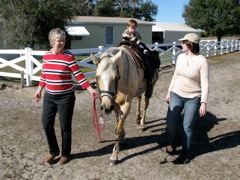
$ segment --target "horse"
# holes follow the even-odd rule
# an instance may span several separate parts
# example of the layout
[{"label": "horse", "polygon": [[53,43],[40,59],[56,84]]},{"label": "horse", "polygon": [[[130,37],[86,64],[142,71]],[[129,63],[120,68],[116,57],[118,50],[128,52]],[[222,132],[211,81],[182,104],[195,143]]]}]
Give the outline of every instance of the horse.
[{"label": "horse", "polygon": [[[137,97],[137,101],[136,120],[140,125],[140,130],[143,131],[145,127],[146,110],[149,104],[149,98],[152,96],[153,88],[158,78],[159,68],[153,69],[153,76],[151,84],[147,82],[146,76],[143,68],[138,68],[132,57],[129,53],[126,46],[124,44],[123,46],[110,48],[103,53],[101,57],[97,57],[92,54],[90,56],[93,62],[96,66],[96,84],[97,84],[100,96],[100,104],[101,108],[106,114],[110,114],[114,110],[116,115],[117,123],[115,130],[115,141],[113,150],[112,154],[110,158],[110,165],[116,165],[118,162],[118,157],[120,141],[124,141],[125,136],[124,123],[130,111],[131,105],[133,98]],[[145,101],[144,106],[141,117],[140,113],[142,93],[145,93]],[[160,64],[160,60],[158,57],[158,53],[156,50],[157,54],[157,59]]]}]

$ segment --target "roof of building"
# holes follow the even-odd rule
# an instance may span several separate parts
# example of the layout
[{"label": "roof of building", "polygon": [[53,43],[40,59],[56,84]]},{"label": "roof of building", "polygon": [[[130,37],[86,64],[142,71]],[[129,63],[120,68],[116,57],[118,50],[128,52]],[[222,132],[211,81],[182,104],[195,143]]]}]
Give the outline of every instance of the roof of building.
[{"label": "roof of building", "polygon": [[90,34],[84,26],[66,26],[66,28],[65,26],[66,30],[68,33],[69,34],[73,36],[89,36]]},{"label": "roof of building", "polygon": [[155,25],[155,23],[154,22],[150,22],[141,20],[135,18],[131,18],[115,17],[108,17],[90,16],[75,16],[75,18],[68,23],[71,24],[127,24],[127,22],[131,19],[132,19],[136,20],[139,25]]},{"label": "roof of building", "polygon": [[176,23],[159,22],[158,22],[156,22],[155,25],[152,26],[152,31],[155,32],[173,31],[191,32],[200,32],[200,30],[198,30],[184,24]]}]

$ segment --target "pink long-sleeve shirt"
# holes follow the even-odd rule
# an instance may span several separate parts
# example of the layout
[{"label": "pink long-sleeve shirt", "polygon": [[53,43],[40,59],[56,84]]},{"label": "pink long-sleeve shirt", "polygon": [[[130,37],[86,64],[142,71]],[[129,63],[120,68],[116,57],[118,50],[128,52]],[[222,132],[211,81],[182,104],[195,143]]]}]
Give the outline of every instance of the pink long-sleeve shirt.
[{"label": "pink long-sleeve shirt", "polygon": [[203,102],[207,103],[208,99],[209,89],[209,72],[207,59],[203,56],[201,55],[197,55],[193,58],[189,59],[188,60],[187,53],[184,53],[179,55],[176,63],[176,68],[172,79],[168,90],[174,92],[180,96],[183,97],[188,98],[201,97],[201,102]]},{"label": "pink long-sleeve shirt", "polygon": [[55,55],[50,51],[44,55],[43,60],[41,76],[40,80],[39,85],[43,87],[45,86],[47,92],[51,94],[65,94],[73,91],[74,90],[73,85],[72,74],[74,74],[80,85],[83,89],[87,88],[91,85],[89,83],[80,69],[75,59],[74,55],[69,52],[70,51],[65,51],[64,53]]}]

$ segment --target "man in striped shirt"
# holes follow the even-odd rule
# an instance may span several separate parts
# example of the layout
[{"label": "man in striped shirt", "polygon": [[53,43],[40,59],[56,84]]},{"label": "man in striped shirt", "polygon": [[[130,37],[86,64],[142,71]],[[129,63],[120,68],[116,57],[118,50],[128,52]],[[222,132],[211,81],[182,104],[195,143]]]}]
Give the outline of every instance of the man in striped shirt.
[{"label": "man in striped shirt", "polygon": [[75,95],[73,85],[72,74],[74,75],[79,83],[83,89],[87,89],[92,95],[98,97],[98,93],[92,88],[87,80],[84,75],[79,68],[74,56],[68,51],[64,49],[66,36],[64,31],[58,28],[55,28],[50,31],[48,36],[50,44],[52,47],[52,49],[44,55],[43,60],[42,68],[41,77],[38,88],[35,94],[36,103],[40,101],[42,97],[42,91],[45,86],[45,91],[43,101],[42,124],[46,135],[49,148],[49,154],[45,157],[45,162],[50,163],[60,154],[60,150],[58,144],[54,128],[56,113],[59,112],[60,127],[61,125],[62,144],[61,157],[59,163],[63,165],[69,162],[69,156],[71,152],[72,127],[72,118],[74,109],[75,101]]}]

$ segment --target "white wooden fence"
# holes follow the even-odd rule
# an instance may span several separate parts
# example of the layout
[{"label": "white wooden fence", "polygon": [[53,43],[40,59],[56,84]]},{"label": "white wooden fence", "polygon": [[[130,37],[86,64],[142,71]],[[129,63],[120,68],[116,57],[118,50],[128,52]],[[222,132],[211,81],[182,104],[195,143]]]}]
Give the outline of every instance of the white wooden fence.
[{"label": "white wooden fence", "polygon": [[[18,50],[0,50],[0,76],[6,77],[19,78],[24,78],[26,81],[26,86],[31,86],[33,81],[39,81],[41,76],[36,75],[41,69],[41,63],[36,59],[42,58],[46,51],[33,50],[29,48]],[[229,40],[215,41],[210,40],[206,41],[200,41],[200,48],[201,54],[207,57],[215,55],[221,55],[232,52],[240,51],[240,40]],[[177,57],[182,51],[180,47],[181,43],[172,42],[174,43],[157,44],[159,43],[151,44],[146,44],[150,48],[159,51],[159,55],[162,63],[167,62],[175,64]],[[99,48],[78,49],[74,49],[70,50],[74,55],[83,55],[92,53],[99,57],[104,51],[106,51],[108,48],[102,46],[97,47]],[[79,66],[84,67],[90,68],[94,70],[97,69],[95,65],[91,63],[90,57],[78,62]],[[88,72],[84,74],[87,77],[95,76],[95,71],[93,72]],[[7,55],[13,55],[18,58],[8,59],[2,58]],[[15,71],[13,72],[9,72],[6,67],[9,67]],[[19,65],[19,64],[25,64],[20,62],[24,61],[26,66]]]}]

